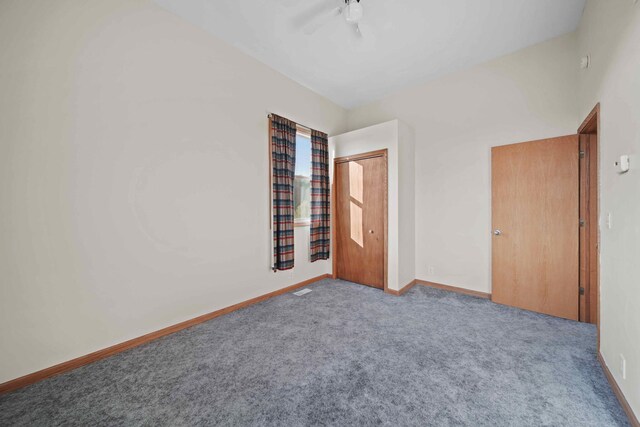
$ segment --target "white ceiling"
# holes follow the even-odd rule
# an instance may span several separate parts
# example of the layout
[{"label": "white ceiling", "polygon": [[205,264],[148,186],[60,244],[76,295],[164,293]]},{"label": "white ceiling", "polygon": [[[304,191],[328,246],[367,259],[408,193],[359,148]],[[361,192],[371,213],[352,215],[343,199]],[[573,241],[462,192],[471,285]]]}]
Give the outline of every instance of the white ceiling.
[{"label": "white ceiling", "polygon": [[586,0],[361,0],[364,10],[363,37],[359,37],[340,15],[332,17],[311,35],[304,34],[322,14],[344,4],[344,0],[154,0],[157,4],[206,30],[303,85],[347,108],[351,108],[381,98],[398,89],[486,61],[575,30],[579,23]]}]

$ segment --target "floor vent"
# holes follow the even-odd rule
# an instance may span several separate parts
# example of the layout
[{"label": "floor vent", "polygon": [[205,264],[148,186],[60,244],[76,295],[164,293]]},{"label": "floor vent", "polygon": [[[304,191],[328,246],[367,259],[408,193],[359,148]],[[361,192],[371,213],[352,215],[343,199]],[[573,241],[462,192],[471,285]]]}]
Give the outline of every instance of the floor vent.
[{"label": "floor vent", "polygon": [[311,292],[313,290],[306,288],[305,289],[292,293],[297,296],[302,296],[306,294]]}]

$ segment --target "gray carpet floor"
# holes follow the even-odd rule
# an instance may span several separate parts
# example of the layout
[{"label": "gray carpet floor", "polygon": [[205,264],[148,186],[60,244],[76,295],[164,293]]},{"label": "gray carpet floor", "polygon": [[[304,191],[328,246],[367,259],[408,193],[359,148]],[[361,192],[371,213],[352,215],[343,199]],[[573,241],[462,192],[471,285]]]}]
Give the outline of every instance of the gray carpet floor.
[{"label": "gray carpet floor", "polygon": [[289,426],[316,425],[358,425],[589,426],[628,425],[624,414],[608,384],[595,355],[596,332],[593,326],[497,305],[486,300],[418,286],[399,298],[377,290],[341,281],[325,280],[309,287],[313,292],[301,297],[286,294],[202,324],[98,362],[0,397],[0,425],[266,425]]}]

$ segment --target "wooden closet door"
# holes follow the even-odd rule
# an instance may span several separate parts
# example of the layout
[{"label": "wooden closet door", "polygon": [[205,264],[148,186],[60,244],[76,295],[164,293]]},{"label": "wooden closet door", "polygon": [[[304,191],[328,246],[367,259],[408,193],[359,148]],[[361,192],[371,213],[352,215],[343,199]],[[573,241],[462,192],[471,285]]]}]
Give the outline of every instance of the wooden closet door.
[{"label": "wooden closet door", "polygon": [[577,135],[568,136],[492,148],[492,301],[577,321],[579,304],[579,148]]},{"label": "wooden closet door", "polygon": [[338,278],[382,289],[384,288],[385,262],[385,234],[386,186],[387,179],[386,158],[381,156],[370,158],[336,163],[335,174],[336,202],[336,266]]}]

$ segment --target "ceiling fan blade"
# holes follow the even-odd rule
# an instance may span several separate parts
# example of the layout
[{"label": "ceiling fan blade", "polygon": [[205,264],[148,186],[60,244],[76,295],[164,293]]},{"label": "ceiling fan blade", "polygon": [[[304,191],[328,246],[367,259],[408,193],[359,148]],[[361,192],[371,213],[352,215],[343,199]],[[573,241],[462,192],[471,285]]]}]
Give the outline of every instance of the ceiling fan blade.
[{"label": "ceiling fan blade", "polygon": [[334,18],[342,14],[342,7],[335,7],[328,11],[317,15],[312,20],[302,27],[303,34],[309,35],[313,34],[320,28],[325,25],[329,22]]}]

